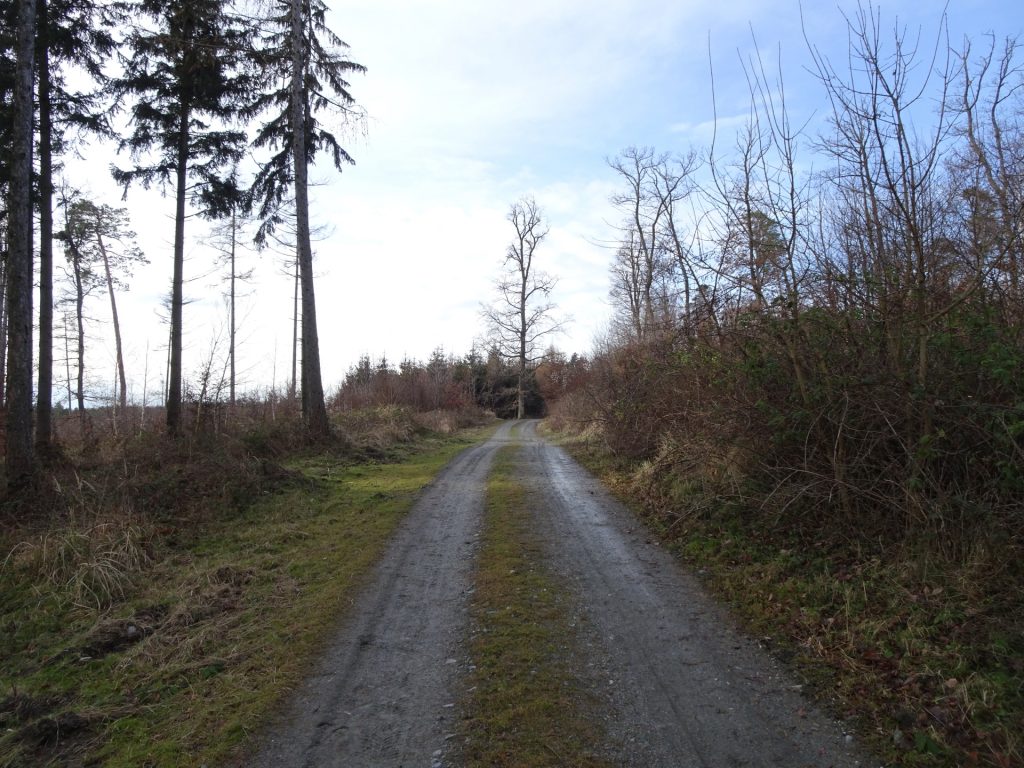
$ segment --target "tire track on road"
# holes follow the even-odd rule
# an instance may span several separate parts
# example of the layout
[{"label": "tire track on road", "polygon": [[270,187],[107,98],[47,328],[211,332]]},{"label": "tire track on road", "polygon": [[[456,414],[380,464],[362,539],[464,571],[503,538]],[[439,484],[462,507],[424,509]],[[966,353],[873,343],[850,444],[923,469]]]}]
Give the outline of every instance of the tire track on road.
[{"label": "tire track on road", "polygon": [[259,753],[250,764],[256,768],[358,768],[362,766],[439,766],[451,733],[457,660],[462,656],[468,618],[468,596],[483,510],[485,485],[495,451],[510,439],[517,426],[506,422],[485,444],[466,450],[438,475],[410,512],[348,612],[340,630],[310,678],[297,693],[281,719],[270,730]]},{"label": "tire track on road", "polygon": [[736,766],[802,768],[870,766],[841,728],[799,694],[785,670],[751,640],[732,629],[729,617],[673,559],[646,538],[635,518],[566,453],[537,437],[534,422],[503,424],[492,439],[459,455],[428,487],[405,520],[351,608],[312,677],[300,689],[250,765],[259,768],[359,768],[371,766],[441,768],[449,763],[448,749],[460,727],[453,720],[469,628],[469,600],[482,523],[486,485],[496,450],[514,441],[522,445],[517,462],[552,572],[570,588],[571,626],[581,626],[579,689],[595,696],[613,743],[606,758],[629,768],[725,768]]},{"label": "tire track on road", "polygon": [[540,515],[552,565],[573,589],[587,624],[594,629],[593,652],[603,657],[595,664],[611,681],[606,693],[615,711],[611,734],[619,743],[625,765],[649,768],[724,768],[735,766],[794,768],[850,768],[869,765],[840,726],[806,700],[780,665],[750,639],[735,631],[727,614],[673,558],[648,540],[634,517],[564,451],[537,437],[534,422],[523,429],[528,470],[542,499]]}]

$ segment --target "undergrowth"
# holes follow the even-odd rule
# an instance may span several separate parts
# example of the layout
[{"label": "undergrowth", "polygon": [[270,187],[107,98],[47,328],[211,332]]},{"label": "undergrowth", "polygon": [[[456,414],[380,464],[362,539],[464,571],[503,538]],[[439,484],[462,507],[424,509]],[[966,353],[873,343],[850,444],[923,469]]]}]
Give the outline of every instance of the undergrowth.
[{"label": "undergrowth", "polygon": [[53,472],[49,513],[4,526],[0,557],[0,767],[88,764],[111,766],[223,765],[240,759],[258,736],[260,724],[300,678],[347,604],[347,599],[421,489],[457,453],[484,433],[437,434],[421,427],[412,416],[390,413],[380,419],[412,424],[402,441],[388,443],[379,434],[394,431],[364,414],[361,428],[326,446],[293,445],[271,434],[203,442],[147,436],[104,447],[105,455]]},{"label": "undergrowth", "polygon": [[1004,538],[976,538],[963,554],[953,557],[922,537],[897,541],[861,536],[847,527],[821,527],[796,504],[782,514],[765,516],[753,491],[717,486],[696,468],[661,462],[628,463],[613,458],[597,440],[569,441],[568,447],[640,513],[677,554],[705,574],[710,585],[734,607],[752,633],[798,669],[816,691],[840,716],[858,721],[861,734],[889,764],[909,768],[984,766],[996,768],[1024,765],[1024,553],[1017,542]]}]

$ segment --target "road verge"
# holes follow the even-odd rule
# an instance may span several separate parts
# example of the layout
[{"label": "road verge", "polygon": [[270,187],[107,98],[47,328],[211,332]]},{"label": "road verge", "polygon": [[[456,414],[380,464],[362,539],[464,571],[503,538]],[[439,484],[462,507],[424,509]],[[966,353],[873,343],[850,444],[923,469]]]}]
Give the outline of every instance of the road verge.
[{"label": "road verge", "polygon": [[422,490],[458,452],[494,431],[489,429],[445,437],[421,437],[384,461],[352,463],[351,457],[323,453],[285,462],[292,479],[240,510],[222,511],[186,535],[154,538],[144,522],[128,520],[107,530],[62,531],[16,546],[5,558],[0,580],[0,766],[99,764],[106,766],[228,765],[289,690],[303,678],[366,573]]}]

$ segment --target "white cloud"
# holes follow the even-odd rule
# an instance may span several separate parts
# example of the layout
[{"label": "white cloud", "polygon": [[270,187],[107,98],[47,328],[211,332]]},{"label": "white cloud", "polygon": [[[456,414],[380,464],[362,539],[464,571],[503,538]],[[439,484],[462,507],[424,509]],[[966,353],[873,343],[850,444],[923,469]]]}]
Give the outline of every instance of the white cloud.
[{"label": "white cloud", "polygon": [[[607,323],[607,267],[616,216],[607,200],[616,184],[604,161],[627,145],[653,145],[662,151],[681,151],[709,140],[712,114],[707,58],[709,32],[719,97],[719,130],[732,132],[745,121],[749,95],[737,58],[751,47],[749,20],[773,64],[780,39],[789,97],[816,107],[820,97],[800,68],[807,62],[796,0],[709,2],[694,0],[520,0],[513,4],[479,0],[349,0],[335,7],[329,22],[369,72],[351,77],[352,92],[368,113],[367,136],[351,135],[345,141],[358,164],[339,175],[324,166],[314,174],[327,182],[315,191],[314,218],[331,226],[333,235],[317,246],[317,296],[325,385],[335,385],[360,354],[425,357],[436,345],[462,354],[481,330],[477,309],[488,298],[512,230],[505,218],[510,203],[532,192],[546,212],[552,231],[540,255],[546,270],[560,277],[556,299],[576,320],[560,343],[567,351],[585,351]],[[151,392],[161,379],[166,331],[155,311],[170,282],[171,200],[133,189],[127,203],[152,264],[139,272],[123,302],[126,336],[139,394],[148,343]],[[251,384],[285,380],[290,358],[291,283],[270,255],[261,256],[239,357]],[[198,301],[186,308],[187,369],[195,370],[224,314],[219,293],[207,280],[186,289]],[[87,179],[103,202],[118,203],[119,193],[108,180],[109,148],[93,147],[86,162],[68,162],[71,179]],[[804,5],[808,28],[826,44],[845,49],[841,18],[833,6]],[[973,24],[1020,30],[1023,10],[1002,3],[967,3]],[[209,256],[199,243],[206,225],[190,219],[190,275],[206,270]],[[935,11],[901,0],[897,9],[907,22],[929,21]]]}]

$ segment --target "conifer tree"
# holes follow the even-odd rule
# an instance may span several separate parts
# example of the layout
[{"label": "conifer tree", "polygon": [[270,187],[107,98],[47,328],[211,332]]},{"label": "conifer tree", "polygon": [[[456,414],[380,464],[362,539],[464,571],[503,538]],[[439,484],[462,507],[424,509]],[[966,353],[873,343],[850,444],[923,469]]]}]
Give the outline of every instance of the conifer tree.
[{"label": "conifer tree", "polygon": [[30,478],[34,470],[32,447],[32,319],[33,227],[31,197],[31,177],[33,146],[33,90],[35,62],[36,0],[18,0],[14,43],[15,63],[12,88],[10,141],[7,219],[8,247],[6,271],[7,285],[8,333],[6,456],[7,482],[12,489],[21,486]]},{"label": "conifer tree", "polygon": [[35,440],[37,453],[47,454],[51,439],[53,336],[53,211],[55,156],[64,150],[68,132],[75,128],[103,134],[109,133],[104,112],[98,108],[98,91],[69,87],[66,81],[66,71],[73,68],[80,83],[82,73],[89,75],[96,86],[103,84],[103,65],[113,49],[114,41],[103,10],[92,0],[37,0],[38,28],[36,43],[39,167],[38,171],[39,249],[39,352]]},{"label": "conifer tree", "polygon": [[136,165],[129,169],[113,168],[114,178],[126,188],[133,183],[173,188],[175,196],[175,223],[170,315],[170,356],[166,422],[170,434],[178,434],[181,422],[184,258],[185,228],[188,204],[195,205],[200,215],[213,219],[225,216],[239,203],[241,195],[233,169],[242,156],[246,145],[245,132],[233,126],[244,113],[253,87],[251,69],[247,67],[247,27],[229,11],[224,0],[138,0],[125,7],[128,12],[155,25],[155,30],[140,25],[131,33],[123,60],[124,74],[115,82],[118,96],[133,99],[129,110],[132,132],[121,140],[120,148],[129,150]]},{"label": "conifer tree", "polygon": [[126,280],[136,265],[149,262],[135,243],[135,234],[131,229],[127,209],[96,204],[77,193],[73,193],[65,203],[65,229],[59,236],[64,242],[72,279],[76,289],[80,336],[80,347],[83,342],[81,303],[87,293],[94,288],[106,291],[110,305],[118,382],[117,393],[117,407],[123,412],[127,405],[127,384],[121,330],[115,291],[127,288]]},{"label": "conifer tree", "polygon": [[327,150],[336,169],[354,161],[317,117],[323,112],[348,117],[358,115],[346,76],[366,69],[346,57],[347,44],[326,26],[326,4],[320,0],[275,0],[260,43],[262,67],[267,76],[266,88],[258,100],[258,110],[267,117],[255,139],[255,147],[272,151],[259,170],[253,188],[262,222],[256,239],[262,243],[281,221],[284,204],[291,193],[295,205],[296,255],[300,281],[302,329],[301,382],[302,413],[308,434],[315,439],[329,434],[320,366],[308,204],[308,170],[318,153]]}]

